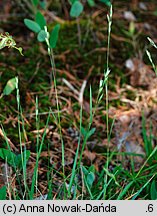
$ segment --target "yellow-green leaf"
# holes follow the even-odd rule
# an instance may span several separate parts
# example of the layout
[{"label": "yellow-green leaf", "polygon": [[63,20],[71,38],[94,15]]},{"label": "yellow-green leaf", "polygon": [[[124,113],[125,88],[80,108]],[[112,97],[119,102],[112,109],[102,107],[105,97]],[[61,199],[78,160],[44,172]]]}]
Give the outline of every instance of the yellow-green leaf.
[{"label": "yellow-green leaf", "polygon": [[16,87],[16,82],[17,78],[15,77],[11,79],[7,82],[7,83],[3,91],[3,95],[9,95]]}]

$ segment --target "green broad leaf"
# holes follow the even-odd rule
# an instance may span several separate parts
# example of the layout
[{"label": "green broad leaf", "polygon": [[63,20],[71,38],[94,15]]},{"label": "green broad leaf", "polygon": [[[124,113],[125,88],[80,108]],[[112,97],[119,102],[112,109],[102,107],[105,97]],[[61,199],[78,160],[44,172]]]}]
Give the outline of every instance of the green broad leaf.
[{"label": "green broad leaf", "polygon": [[15,159],[15,163],[16,167],[21,168],[22,168],[22,161],[25,161],[25,164],[27,162],[30,156],[30,151],[29,150],[25,150],[22,154],[23,155],[19,154],[17,155]]},{"label": "green broad leaf", "polygon": [[46,0],[42,1],[39,2],[40,7],[44,10],[46,10],[47,4]]},{"label": "green broad leaf", "polygon": [[0,200],[6,200],[7,191],[7,187],[5,186],[4,186],[0,188]]},{"label": "green broad leaf", "polygon": [[60,26],[60,24],[57,24],[53,29],[50,35],[50,46],[51,48],[55,48],[57,43],[58,37]]},{"label": "green broad leaf", "polygon": [[85,130],[85,128],[83,127],[81,127],[81,134],[82,134],[84,138],[88,139],[90,137],[95,133],[96,129],[97,128],[93,128],[89,131]]},{"label": "green broad leaf", "polygon": [[89,172],[88,171],[84,166],[82,166],[82,170],[84,175],[87,176]]},{"label": "green broad leaf", "polygon": [[71,7],[70,14],[71,17],[75,17],[76,18],[80,16],[80,15],[83,11],[83,6],[81,2],[77,1],[75,1],[72,5]]},{"label": "green broad leaf", "polygon": [[95,170],[95,166],[93,165],[91,166],[90,166],[88,170],[89,172],[93,172],[94,174]]},{"label": "green broad leaf", "polygon": [[150,191],[151,195],[151,200],[157,200],[157,187],[156,182],[154,179],[151,185]]},{"label": "green broad leaf", "polygon": [[25,162],[25,164],[28,160],[30,156],[30,151],[28,150],[24,150],[26,151],[22,152],[22,155],[20,154],[17,155],[12,152],[11,151],[7,149],[1,148],[0,151],[0,158],[4,160],[11,166],[17,168],[15,167],[22,168],[22,163]]},{"label": "green broad leaf", "polygon": [[32,0],[32,4],[35,6],[37,6],[39,2],[39,0]]},{"label": "green broad leaf", "polygon": [[89,187],[90,188],[91,188],[95,179],[95,173],[94,175],[95,171],[95,167],[94,166],[90,166],[88,170],[83,166],[82,167],[82,171],[85,177],[85,179]]},{"label": "green broad leaf", "polygon": [[87,183],[89,186],[90,187],[92,187],[93,183],[95,179],[95,174],[93,172],[89,172],[86,179]]},{"label": "green broad leaf", "polygon": [[87,0],[88,3],[90,7],[94,7],[95,5],[95,1],[93,0]]},{"label": "green broad leaf", "polygon": [[15,164],[16,155],[12,152],[9,150],[2,148],[0,150],[0,158],[1,158],[6,161],[9,165],[14,166]]},{"label": "green broad leaf", "polygon": [[81,127],[81,135],[82,133],[83,137],[86,137],[87,133],[87,132],[84,127]]},{"label": "green broad leaf", "polygon": [[39,10],[36,14],[35,19],[36,23],[38,23],[42,30],[43,28],[44,30],[44,26],[46,26],[46,21],[44,17],[40,11]]},{"label": "green broad leaf", "polygon": [[8,95],[16,88],[16,84],[17,80],[16,82],[17,78],[15,77],[11,79],[10,79],[7,83],[3,91],[3,95]]},{"label": "green broad leaf", "polygon": [[39,42],[44,42],[46,40],[47,36],[46,32],[43,30],[42,30],[38,33],[37,38]]},{"label": "green broad leaf", "polygon": [[104,3],[108,6],[111,6],[111,4],[110,0],[100,0],[100,2]]},{"label": "green broad leaf", "polygon": [[90,137],[95,133],[96,129],[97,128],[92,128],[88,133],[88,139]]},{"label": "green broad leaf", "polygon": [[29,19],[24,19],[24,22],[27,27],[31,30],[36,33],[38,33],[41,29],[40,25],[34,21]]}]

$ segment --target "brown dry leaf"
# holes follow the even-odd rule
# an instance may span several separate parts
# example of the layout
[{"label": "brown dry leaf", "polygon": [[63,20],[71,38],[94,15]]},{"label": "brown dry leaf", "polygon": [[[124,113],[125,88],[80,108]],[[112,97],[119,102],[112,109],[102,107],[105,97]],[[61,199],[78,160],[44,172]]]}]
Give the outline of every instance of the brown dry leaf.
[{"label": "brown dry leaf", "polygon": [[[115,114],[116,121],[115,122],[113,131],[114,131],[116,137],[116,141],[117,149],[120,151],[128,152],[138,154],[144,155],[144,151],[143,146],[144,146],[143,141],[141,125],[142,125],[141,118],[141,111],[140,111],[137,109],[132,109],[130,110],[117,110],[119,111],[114,110],[112,111],[116,113]],[[134,161],[141,164],[143,162],[143,158],[140,156],[135,156],[134,159]]]},{"label": "brown dry leaf", "polygon": [[49,126],[46,130],[45,132],[45,129],[46,128],[44,128],[37,130],[32,131],[32,133],[37,134],[43,134],[44,132],[47,134],[55,127],[53,126]]},{"label": "brown dry leaf", "polygon": [[153,83],[155,78],[156,78],[154,71],[147,65],[141,60],[137,58],[132,58],[134,59],[128,59],[126,62],[126,66],[129,70],[130,75],[131,73],[130,80],[131,85],[135,87],[140,86],[148,87],[149,88],[152,83],[153,80]]},{"label": "brown dry leaf", "polygon": [[84,152],[84,156],[90,160],[92,162],[96,157],[96,153],[94,152],[88,151],[90,150],[85,150]]}]

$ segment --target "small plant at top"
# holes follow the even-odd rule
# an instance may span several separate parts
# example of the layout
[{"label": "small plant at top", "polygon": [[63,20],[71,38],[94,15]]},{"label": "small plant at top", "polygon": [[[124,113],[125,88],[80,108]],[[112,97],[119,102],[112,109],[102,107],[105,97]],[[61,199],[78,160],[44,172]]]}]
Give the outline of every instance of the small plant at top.
[{"label": "small plant at top", "polygon": [[94,165],[93,165],[88,168],[88,169],[83,166],[82,165],[82,170],[84,177],[85,185],[86,185],[88,190],[90,190],[90,189],[92,186],[94,182],[95,178],[95,169]]},{"label": "small plant at top", "polygon": [[[84,6],[81,2],[80,0],[69,0],[70,5],[71,3],[70,15],[72,18],[76,18],[77,23],[78,37],[78,41],[80,46],[81,46],[82,38],[81,34],[81,30],[80,26],[79,17],[83,11],[84,10]],[[90,7],[94,7],[96,5],[95,0],[87,0],[87,2]],[[111,6],[111,4],[110,0],[98,0],[103,3],[104,3],[108,6]]]},{"label": "small plant at top", "polygon": [[[83,11],[84,8],[83,5],[80,0],[69,0],[70,5],[71,3],[71,8],[70,13],[71,17],[76,17],[80,16],[80,15]],[[87,0],[87,2],[90,7],[94,7],[96,5],[95,0]],[[98,1],[104,3],[108,6],[111,6],[111,4],[110,0],[100,0]]]},{"label": "small plant at top", "polygon": [[4,33],[1,33],[0,36],[0,49],[2,49],[6,47],[10,48],[14,48],[18,50],[19,51],[21,55],[23,55],[22,52],[22,48],[20,47],[16,47],[16,43],[14,39],[12,37],[8,32]]},{"label": "small plant at top", "polygon": [[[37,34],[37,40],[40,42],[46,42],[48,49],[48,53],[51,59],[52,63],[53,70],[55,69],[54,66],[55,66],[54,63],[53,51],[51,50],[55,48],[57,43],[60,26],[60,24],[56,24],[51,32],[49,34],[48,29],[46,23],[46,21],[44,17],[40,11],[38,11],[35,16],[35,20],[28,19],[24,19],[24,22],[27,27],[32,31]],[[51,84],[52,82],[52,74],[51,72],[50,79]]]},{"label": "small plant at top", "polygon": [[[17,47],[16,44],[15,40],[12,37],[8,32],[4,32],[6,33],[1,33],[0,36],[0,49],[2,49],[6,47],[9,48],[13,48],[18,50],[23,57],[22,49],[21,47]],[[3,92],[0,97],[1,98],[5,95],[9,95],[16,87],[16,80],[17,78],[15,77],[9,80],[8,81],[4,89],[3,88]]]}]

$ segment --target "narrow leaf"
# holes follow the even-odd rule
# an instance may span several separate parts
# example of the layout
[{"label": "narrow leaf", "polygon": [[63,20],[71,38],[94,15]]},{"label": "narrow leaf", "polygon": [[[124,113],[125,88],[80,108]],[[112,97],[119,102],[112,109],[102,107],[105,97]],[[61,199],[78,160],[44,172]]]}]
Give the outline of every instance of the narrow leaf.
[{"label": "narrow leaf", "polygon": [[157,193],[156,182],[154,179],[153,182],[152,182],[150,190],[151,194],[151,199],[153,200],[157,200]]},{"label": "narrow leaf", "polygon": [[45,31],[43,30],[41,30],[38,34],[37,38],[39,42],[44,42],[47,37],[47,35]]},{"label": "narrow leaf", "polygon": [[100,0],[100,2],[104,3],[108,6],[111,6],[111,4],[110,0]]},{"label": "narrow leaf", "polygon": [[88,186],[91,187],[92,186],[95,179],[95,174],[93,172],[89,172],[87,176],[87,180],[86,178]]},{"label": "narrow leaf", "polygon": [[135,194],[132,198],[132,200],[135,200],[143,190],[146,186],[147,188],[147,186],[154,177],[154,175],[155,177],[157,173],[156,173],[147,181],[146,182]]},{"label": "narrow leaf", "polygon": [[44,1],[39,1],[39,3],[40,7],[44,10],[46,10],[47,4],[46,0],[42,0]]},{"label": "narrow leaf", "polygon": [[96,129],[97,128],[93,128],[88,132],[88,136],[87,134],[88,138],[90,137],[95,133]]},{"label": "narrow leaf", "polygon": [[44,30],[44,26],[46,26],[46,21],[44,17],[40,11],[39,10],[36,14],[35,19],[36,23],[38,23],[42,30],[43,28]]},{"label": "narrow leaf", "polygon": [[34,21],[29,19],[24,19],[24,22],[27,27],[31,30],[36,33],[38,33],[41,29],[40,25]]},{"label": "narrow leaf", "polygon": [[55,48],[57,43],[58,37],[60,26],[60,24],[57,24],[53,29],[50,35],[50,46],[51,48]]},{"label": "narrow leaf", "polygon": [[95,1],[93,0],[87,0],[88,3],[90,7],[94,7],[95,5]]},{"label": "narrow leaf", "polygon": [[4,186],[0,188],[0,200],[6,200],[7,191],[7,187],[5,186]]},{"label": "narrow leaf", "polygon": [[88,175],[88,171],[83,165],[82,168],[83,173],[85,176]]},{"label": "narrow leaf", "polygon": [[70,12],[70,16],[73,17],[77,18],[78,17],[79,17],[83,10],[83,6],[81,2],[77,1],[75,1],[72,5]]},{"label": "narrow leaf", "polygon": [[33,5],[36,6],[38,5],[39,1],[40,0],[32,0]]},{"label": "narrow leaf", "polygon": [[91,165],[88,170],[89,172],[93,172],[94,174],[95,170],[95,166],[93,165]]},{"label": "narrow leaf", "polygon": [[16,77],[11,79],[10,79],[7,83],[3,91],[3,95],[9,95],[16,87]]},{"label": "narrow leaf", "polygon": [[87,132],[84,127],[81,127],[81,135],[82,133],[83,137],[86,137],[87,133]]},{"label": "narrow leaf", "polygon": [[131,186],[133,185],[134,181],[131,181],[130,183],[125,186],[123,190],[122,189],[119,195],[117,198],[117,200],[121,200],[122,199],[124,195],[126,195]]}]

